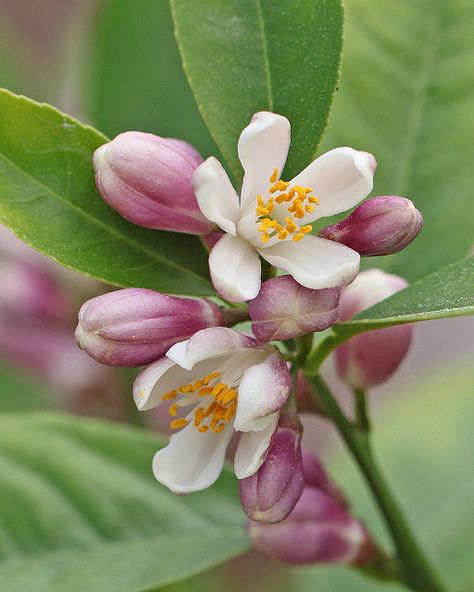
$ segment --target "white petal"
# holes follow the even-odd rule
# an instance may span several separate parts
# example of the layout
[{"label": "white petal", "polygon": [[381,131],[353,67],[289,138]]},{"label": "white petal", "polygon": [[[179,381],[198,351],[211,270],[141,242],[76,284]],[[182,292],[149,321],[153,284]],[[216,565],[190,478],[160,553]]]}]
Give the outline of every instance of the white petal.
[{"label": "white petal", "polygon": [[287,118],[270,112],[259,112],[254,115],[249,125],[243,131],[238,142],[238,154],[244,170],[244,178],[241,195],[241,208],[255,208],[257,194],[266,194],[270,184],[269,179],[276,167],[281,175],[286,160],[290,142],[290,124]]},{"label": "white petal", "polygon": [[267,424],[267,418],[280,410],[285,403],[291,390],[292,382],[288,368],[285,362],[278,353],[272,353],[261,363],[248,367],[243,374],[239,387],[238,402],[234,426],[236,430],[245,432],[262,430]]},{"label": "white petal", "polygon": [[261,275],[261,264],[257,253],[250,243],[239,237],[224,235],[213,248],[209,257],[209,264],[211,277],[214,287],[224,299],[233,302],[247,301],[256,297],[260,289]]},{"label": "white petal", "polygon": [[318,289],[349,284],[356,276],[359,270],[360,255],[344,245],[335,242],[310,235],[306,235],[301,241],[282,241],[272,246],[261,250],[260,254],[271,264],[286,271],[299,283],[307,288]]},{"label": "white petal", "polygon": [[196,169],[193,175],[193,185],[197,200],[202,213],[209,220],[215,223],[226,232],[235,236],[236,230],[236,225],[239,215],[239,199],[225,171],[222,166],[216,158],[210,157]]},{"label": "white petal", "polygon": [[304,224],[316,219],[345,211],[358,203],[369,194],[373,186],[373,177],[375,170],[376,162],[373,156],[365,152],[357,151],[347,146],[329,151],[315,160],[291,181],[291,185],[295,184],[314,189],[311,195],[317,196],[320,204],[315,207],[314,211],[303,218],[300,223]]},{"label": "white petal", "polygon": [[275,413],[272,417],[267,426],[263,430],[256,432],[248,432],[241,435],[234,458],[234,470],[238,479],[242,479],[253,475],[260,467],[264,462],[266,453],[272,436],[276,428],[279,417],[279,413]]},{"label": "white petal", "polygon": [[209,360],[224,356],[244,350],[263,347],[255,339],[232,329],[224,327],[213,327],[198,331],[188,340],[176,344],[169,349],[166,356],[184,368],[191,370],[197,363],[205,360]]},{"label": "white petal", "polygon": [[169,444],[164,448],[157,452],[153,460],[153,471],[157,480],[176,493],[188,493],[205,489],[214,483],[219,476],[223,466],[227,446],[233,433],[231,424],[227,424],[226,428],[219,434],[209,431],[201,434],[191,422],[179,432],[171,436]]}]

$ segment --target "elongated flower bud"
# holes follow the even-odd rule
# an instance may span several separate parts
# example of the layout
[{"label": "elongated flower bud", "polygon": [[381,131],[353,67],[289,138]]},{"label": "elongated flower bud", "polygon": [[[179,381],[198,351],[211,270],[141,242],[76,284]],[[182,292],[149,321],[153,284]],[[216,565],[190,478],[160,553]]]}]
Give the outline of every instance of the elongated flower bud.
[{"label": "elongated flower bud", "polygon": [[185,142],[170,138],[165,138],[142,132],[126,132],[117,136],[114,140],[99,147],[94,154],[94,163],[97,187],[103,198],[124,217],[134,223],[150,228],[205,235],[211,231],[215,226],[201,214],[192,186],[192,176],[194,171],[203,160],[194,148]]},{"label": "elongated flower bud", "polygon": [[311,452],[303,446],[301,451],[302,455],[304,480],[306,485],[318,488],[320,490],[342,506],[347,507],[348,505],[346,499],[329,477],[319,459]]},{"label": "elongated flower bud", "polygon": [[333,324],[337,320],[340,291],[338,287],[315,290],[306,288],[297,283],[290,275],[274,277],[264,282],[257,297],[249,303],[249,313],[252,320],[252,331],[258,339],[265,341],[290,339],[311,332],[324,330]]},{"label": "elongated flower bud", "polygon": [[143,365],[155,360],[164,355],[171,345],[188,338],[200,329],[221,325],[222,317],[219,307],[207,299],[195,299],[167,296],[151,290],[130,288],[116,291],[89,300],[81,308],[79,314],[79,322],[75,334],[78,345],[97,361],[114,366],[130,367]]},{"label": "elongated flower bud", "polygon": [[272,437],[264,463],[253,476],[239,480],[239,488],[242,507],[249,518],[256,521],[277,522],[284,520],[293,509],[303,490],[304,483],[300,444],[302,427],[296,415],[289,415],[285,414],[281,416],[280,421]]},{"label": "elongated flower bud", "polygon": [[423,220],[421,215],[411,200],[396,196],[379,196],[366,201],[356,208],[351,215],[336,224],[325,227],[319,232],[319,236],[346,245],[365,257],[392,254],[402,250],[414,240],[422,228]]},{"label": "elongated flower bud", "polygon": [[361,558],[367,555],[366,549],[371,543],[367,531],[357,519],[350,515],[347,509],[342,506],[321,490],[312,486],[306,486],[298,502],[287,519],[277,524],[250,522],[248,529],[254,546],[263,554],[269,558],[292,564],[330,563],[335,564],[359,564]]},{"label": "elongated flower bud", "polygon": [[[406,355],[411,344],[413,333],[413,327],[409,325],[400,325],[366,332],[352,338],[337,348],[334,353],[337,372],[351,387],[363,389],[380,384],[387,380],[396,370]],[[348,320],[361,311],[388,297],[407,286],[407,282],[399,277],[376,269],[372,269],[361,273],[351,285],[344,289],[341,296],[340,313],[342,320]]]}]

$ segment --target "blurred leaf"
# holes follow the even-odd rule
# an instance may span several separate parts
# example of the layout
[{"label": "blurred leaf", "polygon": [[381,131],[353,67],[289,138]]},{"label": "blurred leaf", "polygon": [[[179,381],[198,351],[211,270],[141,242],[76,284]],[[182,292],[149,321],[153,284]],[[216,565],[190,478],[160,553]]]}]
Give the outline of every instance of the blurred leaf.
[{"label": "blurred leaf", "polygon": [[413,322],[474,314],[474,256],[448,266],[420,280],[403,290],[358,314],[353,320],[339,323],[332,327],[337,334],[351,335],[372,329]]},{"label": "blurred leaf", "polygon": [[237,156],[237,139],[255,111],[270,110],[288,117],[293,128],[292,142],[286,174],[292,176],[312,160],[324,131],[339,73],[342,33],[343,11],[339,0],[204,0],[197,2],[190,0],[170,0],[178,43],[187,75],[203,117],[234,175],[240,179],[241,169]]},{"label": "blurred leaf", "polygon": [[96,125],[111,137],[125,130],[142,130],[156,133],[162,136],[176,137],[189,141],[205,155],[216,152],[216,148],[200,115],[183,71],[174,35],[168,0],[141,0],[137,2],[126,0],[106,0],[102,5],[93,25],[93,33],[88,51],[89,80],[85,90],[89,96],[89,113]]},{"label": "blurred leaf", "polygon": [[29,85],[28,75],[25,57],[23,53],[23,49],[7,20],[0,13],[0,87],[6,87],[10,88],[16,92],[25,92]]},{"label": "blurred leaf", "polygon": [[53,401],[46,388],[39,384],[37,378],[25,376],[25,371],[10,367],[6,365],[1,360],[0,367],[0,413],[15,411],[27,411],[41,409],[52,406]]},{"label": "blurred leaf", "polygon": [[0,577],[2,588],[11,592],[112,592],[139,592],[182,580],[244,551],[248,545],[237,493],[236,480],[226,471],[217,484],[207,491],[184,497],[175,496],[154,480],[151,470],[151,459],[159,446],[152,434],[136,429],[89,420],[74,419],[52,414],[10,415],[0,418],[0,498]]},{"label": "blurred leaf", "polygon": [[105,136],[50,107],[0,90],[0,221],[16,233],[19,238],[64,265],[98,279],[122,286],[148,287],[166,292],[198,295],[213,293],[208,277],[207,256],[199,238],[145,229],[126,221],[103,201],[96,191],[93,177],[92,154],[97,147],[106,141]]},{"label": "blurred leaf", "polygon": [[324,144],[325,149],[347,145],[374,153],[378,161],[374,194],[397,194],[413,199],[423,215],[425,223],[420,237],[408,248],[396,255],[379,259],[375,264],[413,281],[468,254],[471,248],[474,211],[472,204],[474,133],[472,106],[474,99],[474,77],[466,73],[474,70],[474,49],[472,28],[474,4],[471,0],[454,0],[448,3],[428,0],[395,0],[380,2],[373,0],[349,0],[347,4],[345,49],[340,91],[336,98]]}]

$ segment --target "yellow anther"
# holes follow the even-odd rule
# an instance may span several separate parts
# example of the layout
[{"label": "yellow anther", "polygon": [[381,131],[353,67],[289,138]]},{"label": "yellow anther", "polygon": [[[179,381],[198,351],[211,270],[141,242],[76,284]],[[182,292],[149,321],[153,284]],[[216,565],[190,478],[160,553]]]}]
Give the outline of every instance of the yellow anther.
[{"label": "yellow anther", "polygon": [[199,391],[198,395],[200,396],[204,396],[209,395],[212,393],[213,387],[209,386],[202,387]]},{"label": "yellow anther", "polygon": [[267,208],[268,212],[270,214],[274,207],[274,202],[272,198],[270,198],[267,204],[266,210]]},{"label": "yellow anther", "polygon": [[308,194],[312,192],[314,190],[311,188],[304,188],[305,195],[306,194]]},{"label": "yellow anther", "polygon": [[278,196],[275,197],[275,202],[279,204],[280,204],[285,201],[288,201],[292,198],[289,198],[288,194],[284,193],[283,193]]},{"label": "yellow anther", "polygon": [[278,235],[277,235],[280,240],[285,240],[289,235],[289,231],[284,228],[278,232]]},{"label": "yellow anther", "polygon": [[226,390],[227,389],[227,385],[224,383],[219,383],[213,387],[211,395],[212,394],[215,398],[222,390]]},{"label": "yellow anther", "polygon": [[266,244],[268,242],[270,237],[268,233],[263,233],[261,237],[261,239],[262,243]]},{"label": "yellow anther", "polygon": [[[177,392],[176,390],[172,390],[165,394],[161,397],[162,401],[164,401],[172,399],[176,397],[177,396]],[[142,391],[140,391],[139,396],[144,396],[144,392]]]},{"label": "yellow anther", "polygon": [[177,416],[178,412],[178,404],[176,403],[169,407],[168,411],[171,416]]},{"label": "yellow anther", "polygon": [[294,212],[295,219],[296,218],[303,218],[305,214],[303,209],[298,209],[298,210]]},{"label": "yellow anther", "polygon": [[260,193],[259,195],[258,193],[257,198],[257,203],[259,207],[264,207],[264,202]]},{"label": "yellow anther", "polygon": [[202,433],[203,433],[207,432],[209,428],[208,427],[207,425],[201,425],[200,427],[199,425],[198,431]]},{"label": "yellow anther", "polygon": [[264,215],[268,215],[270,212],[271,211],[267,208],[258,206],[257,208],[256,206],[256,213],[261,216]]},{"label": "yellow anther", "polygon": [[304,238],[304,234],[302,233],[298,233],[293,236],[293,241],[297,242],[303,239]]},{"label": "yellow anther", "polygon": [[192,385],[190,384],[185,385],[178,388],[179,392],[183,393],[187,393],[191,392],[192,388]]},{"label": "yellow anther", "polygon": [[204,417],[208,417],[218,408],[218,404],[216,402],[212,402],[205,410],[204,413]]},{"label": "yellow anther", "polygon": [[197,428],[203,420],[204,418],[204,409],[203,407],[199,407],[195,412],[194,424]]},{"label": "yellow anther", "polygon": [[222,401],[224,405],[225,405],[237,397],[237,391],[234,389],[229,389],[224,396]]},{"label": "yellow anther", "polygon": [[310,196],[312,197],[308,197],[308,202],[318,205],[316,204],[319,204],[319,199],[316,197]]},{"label": "yellow anther", "polygon": [[292,232],[296,231],[297,227],[293,220],[290,218],[286,218],[286,230],[290,233],[294,233]]},{"label": "yellow anther", "polygon": [[184,418],[178,418],[180,419],[173,420],[170,424],[170,428],[173,430],[186,426],[189,422]]},{"label": "yellow anther", "polygon": [[279,188],[277,183],[275,183],[275,184],[271,186],[269,190],[272,194],[276,192],[277,191],[279,191]]},{"label": "yellow anther", "polygon": [[285,181],[280,180],[274,185],[276,185],[279,191],[284,191],[288,188],[289,182],[285,182]]},{"label": "yellow anther", "polygon": [[204,384],[203,380],[197,380],[194,384],[194,390],[196,390],[202,387]]},{"label": "yellow anther", "polygon": [[314,210],[314,206],[312,205],[306,205],[305,208],[304,208],[307,213],[312,213]]},{"label": "yellow anther", "polygon": [[280,171],[276,168],[275,168],[270,178],[269,179],[270,183],[275,183],[278,177],[278,172]]},{"label": "yellow anther", "polygon": [[211,427],[212,431],[216,433],[220,433],[225,427],[225,423],[222,423],[214,427]]},{"label": "yellow anther", "polygon": [[203,379],[203,383],[204,385],[208,385],[210,381],[211,381],[214,379],[219,377],[220,376],[220,372],[213,372],[208,375]]},{"label": "yellow anther", "polygon": [[312,225],[308,225],[310,224],[303,226],[300,227],[300,232],[304,234],[307,234],[311,232],[312,230]]},{"label": "yellow anther", "polygon": [[235,404],[231,407],[230,407],[227,409],[224,417],[225,421],[230,421],[234,416],[236,411],[237,405],[238,404]]}]

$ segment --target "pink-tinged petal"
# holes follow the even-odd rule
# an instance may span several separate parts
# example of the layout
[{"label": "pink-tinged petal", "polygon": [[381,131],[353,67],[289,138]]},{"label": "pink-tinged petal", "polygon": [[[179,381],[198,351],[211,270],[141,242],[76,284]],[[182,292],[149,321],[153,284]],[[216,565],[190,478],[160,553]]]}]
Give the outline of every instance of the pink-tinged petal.
[{"label": "pink-tinged petal", "polygon": [[310,194],[318,197],[319,203],[312,213],[305,216],[300,223],[304,224],[319,218],[328,216],[345,211],[354,206],[367,196],[372,189],[376,162],[373,156],[365,152],[357,151],[351,148],[344,147],[332,150],[324,154],[315,160],[291,181],[292,185],[296,184],[305,187],[311,187],[314,191]]},{"label": "pink-tinged petal", "polygon": [[169,444],[164,448],[157,452],[153,460],[153,471],[156,479],[175,493],[184,494],[205,489],[214,483],[220,475],[224,462],[226,449],[233,432],[231,424],[227,424],[226,428],[219,434],[209,431],[205,433],[199,432],[191,422],[179,432],[171,436]]},{"label": "pink-tinged petal", "polygon": [[229,355],[243,350],[262,349],[263,346],[255,339],[232,329],[224,327],[216,327],[199,331],[192,336],[189,340],[181,342],[171,347],[166,356],[184,368],[190,370],[199,362]]},{"label": "pink-tinged petal", "polygon": [[307,235],[300,241],[282,241],[270,247],[260,250],[260,255],[271,264],[288,272],[295,280],[306,288],[319,289],[349,284],[357,275],[359,270],[360,257],[358,253],[343,245],[311,235]]},{"label": "pink-tinged petal", "polygon": [[290,123],[286,117],[269,112],[259,112],[254,115],[249,125],[243,131],[238,142],[238,154],[244,170],[244,178],[241,195],[241,208],[256,208],[257,194],[266,194],[270,184],[269,180],[275,168],[281,173],[286,161],[291,137]]},{"label": "pink-tinged petal", "polygon": [[265,419],[269,422],[263,430],[243,433],[240,438],[234,459],[234,470],[238,479],[243,479],[252,476],[263,464],[270,441],[278,423],[279,413],[277,412]]},{"label": "pink-tinged petal", "polygon": [[236,430],[245,432],[262,430],[266,425],[266,421],[269,416],[280,410],[287,400],[292,386],[291,375],[285,362],[277,352],[268,356],[264,362],[248,367],[245,371],[240,382],[237,410],[234,425]]},{"label": "pink-tinged petal", "polygon": [[239,215],[239,202],[238,197],[229,179],[227,174],[217,159],[213,157],[210,157],[194,171],[193,178],[193,185],[199,207],[203,215],[209,220],[215,223],[226,232],[235,236],[236,230],[236,225]]},{"label": "pink-tinged petal", "polygon": [[261,276],[261,263],[258,255],[250,243],[238,237],[226,235],[216,243],[209,256],[209,265],[211,278],[215,288],[224,299],[233,302],[240,302],[250,300],[256,297],[260,288]]}]

